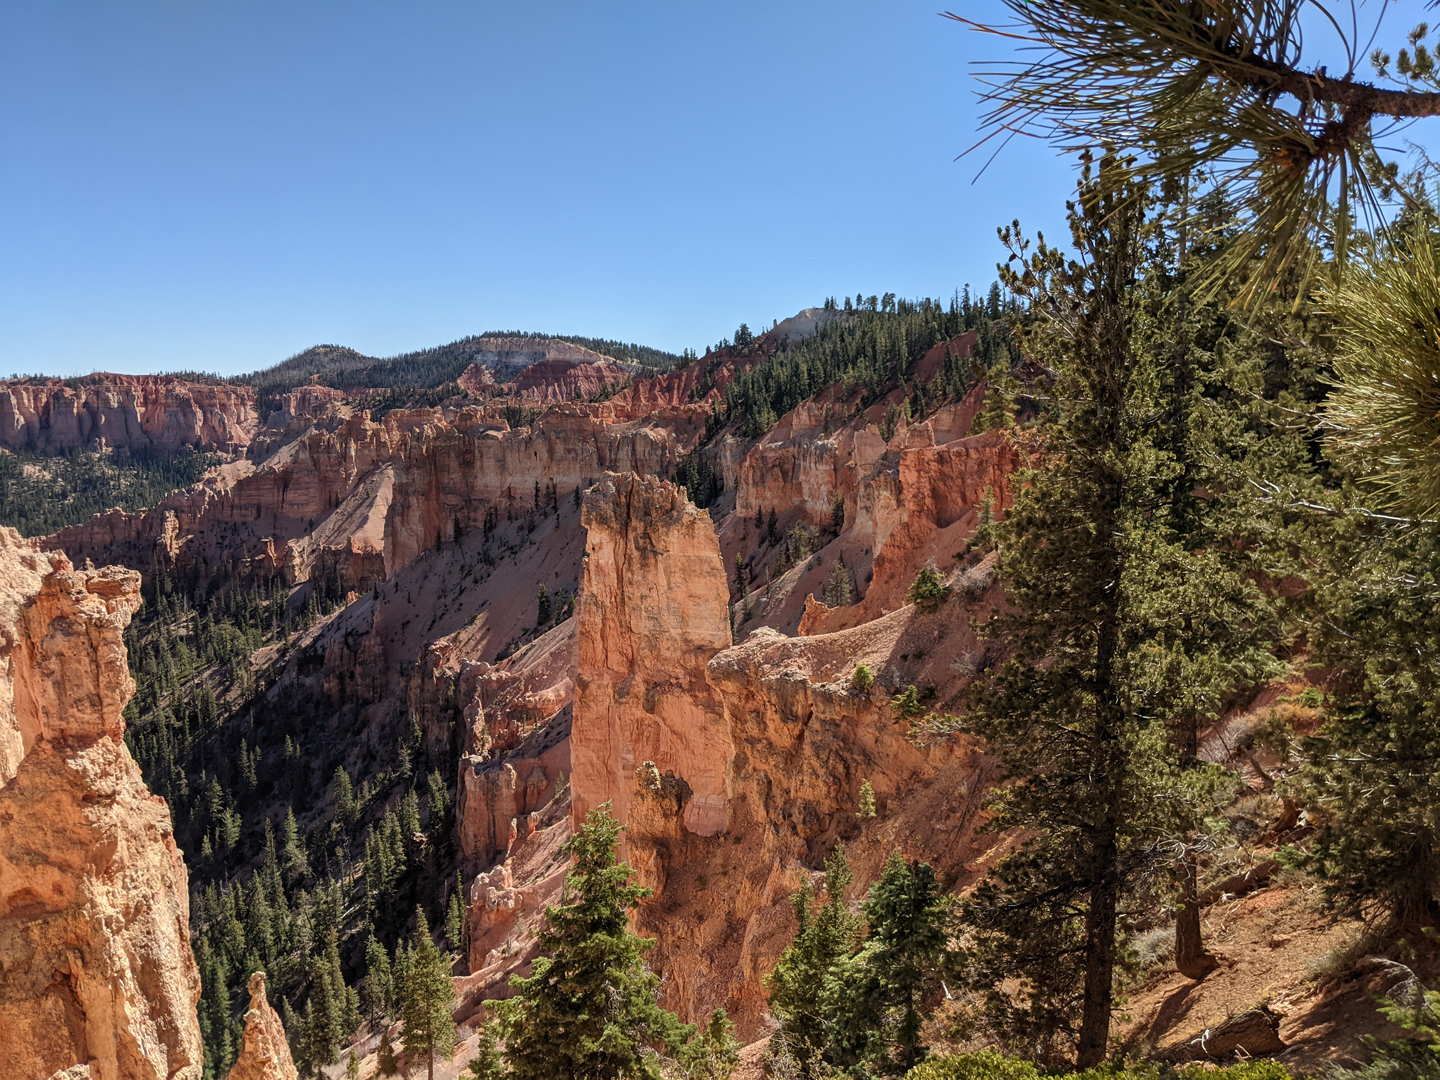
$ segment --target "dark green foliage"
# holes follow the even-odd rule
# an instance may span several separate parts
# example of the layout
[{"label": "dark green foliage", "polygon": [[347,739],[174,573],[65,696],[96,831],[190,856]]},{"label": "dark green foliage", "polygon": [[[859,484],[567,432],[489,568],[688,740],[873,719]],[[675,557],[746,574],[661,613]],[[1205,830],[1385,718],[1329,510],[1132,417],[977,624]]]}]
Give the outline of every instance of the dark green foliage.
[{"label": "dark green foliage", "polygon": [[549,623],[551,616],[551,603],[545,583],[541,583],[538,589],[536,627],[543,627]]},{"label": "dark green foliage", "polygon": [[[1255,1061],[1223,1067],[1193,1065],[1178,1069],[1152,1064],[1121,1064],[1059,1074],[1070,1080],[1291,1080],[1291,1074],[1282,1064],[1266,1061]],[[991,1050],[980,1053],[932,1057],[910,1071],[906,1080],[1040,1080],[1050,1074],[1042,1072],[1032,1061],[1005,1057]]]},{"label": "dark green foliage", "polygon": [[848,910],[842,894],[851,874],[841,844],[826,862],[825,901],[816,911],[807,879],[792,900],[800,929],[769,977],[771,1010],[781,1024],[779,1042],[803,1073],[821,1074],[826,1066],[846,1070],[855,1075],[902,1075],[925,1056],[920,1034],[944,973],[954,965],[948,930],[949,913],[931,866],[907,862],[896,852],[889,857],[879,880],[869,890],[859,918]]},{"label": "dark green foliage", "polygon": [[28,453],[0,452],[0,524],[16,527],[24,536],[49,535],[66,526],[85,522],[95,515],[116,506],[131,512],[157,505],[167,494],[198,482],[206,470],[224,460],[220,455],[205,453],[186,447],[173,456],[135,452],[123,448],[103,452],[53,456]]},{"label": "dark green foliage", "polygon": [[871,887],[862,910],[868,929],[864,945],[851,964],[856,977],[851,989],[860,1007],[852,1009],[852,1016],[874,1017],[880,1023],[877,1030],[865,1033],[863,1058],[888,1075],[902,1074],[923,1059],[926,1050],[920,1041],[921,1027],[930,1015],[924,1003],[934,998],[941,978],[954,961],[948,945],[947,919],[948,911],[931,866],[905,862],[898,852],[892,852],[877,883]]},{"label": "dark green foliage", "polygon": [[382,1032],[377,1050],[377,1074],[383,1077],[395,1076],[399,1074],[399,1066],[393,1049],[387,1036]]},{"label": "dark green foliage", "polygon": [[1291,853],[1292,860],[1321,877],[1331,898],[1347,913],[1360,915],[1377,906],[1407,933],[1440,922],[1440,766],[1440,676],[1432,652],[1440,627],[1436,566],[1440,566],[1440,536],[1433,525],[1407,527],[1375,520],[1357,512],[1339,518],[1315,540],[1315,550],[1330,566],[1319,601],[1327,619],[1317,635],[1317,662],[1337,665],[1352,676],[1336,683],[1327,721],[1314,738],[1305,741],[1307,797],[1322,822],[1321,834],[1307,851]]},{"label": "dark green foliage", "polygon": [[995,616],[989,632],[1004,639],[1012,655],[975,688],[964,726],[983,736],[1015,781],[991,796],[995,827],[1030,830],[1029,837],[961,906],[971,941],[970,980],[993,1032],[1042,1061],[1075,1054],[1083,1067],[1104,1060],[1128,904],[1154,901],[1167,840],[1197,827],[1208,791],[1202,771],[1182,768],[1170,733],[1215,708],[1222,693],[1257,678],[1274,666],[1259,628],[1246,639],[1249,593],[1216,571],[1216,554],[1198,550],[1183,514],[1193,511],[1172,428],[1155,422],[1175,408],[1185,418],[1193,400],[1172,381],[1174,353],[1147,337],[1146,272],[1157,264],[1145,196],[1108,160],[1084,181],[1071,218],[1075,261],[1042,244],[1033,256],[1013,230],[1005,234],[1018,256],[1011,286],[1030,298],[1036,321],[1024,334],[1027,353],[1056,374],[1033,450],[1044,457],[1018,477],[1013,509],[985,538],[1000,548],[999,572],[1010,610]]},{"label": "dark green foliage", "polygon": [[391,967],[389,954],[384,945],[372,934],[367,943],[365,956],[366,964],[362,999],[371,1023],[391,1014],[395,1007],[397,997]]},{"label": "dark green foliage", "polygon": [[695,1028],[684,1025],[657,1003],[658,977],[647,969],[642,958],[650,943],[629,931],[628,915],[650,891],[630,882],[630,867],[615,860],[615,845],[620,829],[606,803],[592,812],[565,848],[574,861],[567,878],[562,904],[548,909],[539,941],[543,956],[535,961],[530,978],[512,977],[515,997],[494,1004],[510,1074],[520,1080],[547,1080],[559,1076],[612,1080],[619,1077],[660,1080],[659,1061],[644,1050],[661,1047],[674,1057],[686,1052]]},{"label": "dark green foliage", "polygon": [[943,578],[935,568],[925,567],[920,570],[909,588],[907,596],[911,603],[925,611],[935,611],[948,597],[948,590]]},{"label": "dark green foliage", "polygon": [[831,608],[848,606],[853,601],[853,590],[848,569],[841,555],[837,560],[822,591],[822,601]]},{"label": "dark green foliage", "polygon": [[[472,363],[481,362],[484,338],[504,337],[544,341],[552,335],[514,331],[495,332],[463,338],[452,343],[380,360],[340,346],[324,345],[313,347],[272,367],[236,378],[232,381],[255,386],[261,394],[261,406],[277,407],[280,393],[313,379],[324,385],[341,388],[358,386],[379,389],[426,389],[452,384]],[[555,340],[567,341],[640,367],[651,373],[667,370],[681,357],[634,343],[562,335]]]},{"label": "dark green foliage", "polygon": [[[127,710],[127,741],[152,789],[165,796],[192,876],[192,939],[202,971],[201,1018],[208,1076],[223,1077],[237,1051],[246,982],[251,971],[264,968],[272,1003],[286,1020],[293,1053],[309,1067],[328,1060],[361,1021],[358,987],[377,951],[397,943],[416,900],[425,900],[428,916],[442,917],[454,863],[452,791],[443,778],[455,775],[452,750],[427,751],[415,728],[390,733],[400,747],[383,772],[361,759],[358,777],[339,762],[342,734],[333,704],[283,686],[272,693],[261,688],[269,672],[251,669],[249,655],[263,644],[284,644],[297,619],[288,591],[276,581],[233,582],[212,596],[195,577],[177,580],[158,567],[145,577],[145,602],[125,635],[138,691]],[[366,986],[365,1009],[380,1014],[394,1009],[393,989],[373,997]],[[308,617],[317,618],[334,603],[323,589],[310,590]],[[324,657],[300,655],[295,661],[317,670]],[[422,800],[429,818],[421,834]]]},{"label": "dark green foliage", "polygon": [[426,1061],[428,1076],[433,1080],[435,1056],[448,1058],[454,1047],[456,1031],[451,1014],[454,995],[449,963],[430,937],[429,928],[422,909],[417,908],[414,942],[401,993],[401,1016],[404,1022],[403,1040],[408,1062]]},{"label": "dark green foliage", "polygon": [[812,902],[815,894],[808,878],[802,879],[801,886],[791,900],[798,924],[796,937],[782,955],[768,978],[771,1013],[779,1020],[784,1044],[801,1068],[808,1070],[814,1061],[836,1062],[837,1050],[850,1051],[850,1046],[831,1047],[841,1042],[841,1026],[850,1001],[846,978],[852,975],[847,965],[861,938],[862,922],[845,906],[844,891],[852,879],[843,844],[837,846],[825,863],[824,901],[817,909]]},{"label": "dark green foliage", "polygon": [[704,447],[698,447],[682,459],[672,478],[673,482],[686,488],[688,498],[700,509],[708,508],[724,491],[723,476],[713,468],[710,455],[704,453]]},{"label": "dark green foliage", "polygon": [[1382,1042],[1371,1036],[1362,1037],[1370,1050],[1371,1062],[1356,1069],[1336,1069],[1333,1074],[1337,1080],[1440,1080],[1440,991],[1424,990],[1411,974],[1380,1000],[1382,1013],[1393,1023],[1398,1024],[1412,1034],[1400,1039]]}]

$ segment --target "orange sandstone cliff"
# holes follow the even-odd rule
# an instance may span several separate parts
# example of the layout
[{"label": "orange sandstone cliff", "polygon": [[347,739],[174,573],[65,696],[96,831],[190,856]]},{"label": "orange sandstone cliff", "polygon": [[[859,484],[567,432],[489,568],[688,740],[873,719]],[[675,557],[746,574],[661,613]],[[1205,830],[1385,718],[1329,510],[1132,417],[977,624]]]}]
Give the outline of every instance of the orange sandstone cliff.
[{"label": "orange sandstone cliff", "polygon": [[77,383],[58,379],[0,381],[0,447],[50,454],[95,448],[98,444],[137,451],[172,453],[186,446],[239,454],[247,448],[259,426],[253,388],[216,383],[194,382],[170,376],[95,375]]},{"label": "orange sandstone cliff", "polygon": [[628,821],[635,769],[645,761],[681,779],[686,791],[683,819],[687,831],[707,838],[724,832],[728,823],[727,781],[730,745],[719,702],[704,678],[704,663],[730,643],[728,591],[717,538],[708,513],[692,506],[682,492],[667,482],[628,474],[602,477],[586,494],[582,522],[587,531],[585,568],[577,611],[579,650],[571,755],[574,763],[572,821],[578,824],[602,799],[611,801],[617,818]]},{"label": "orange sandstone cliff", "polygon": [[202,1053],[196,1011],[201,987],[189,944],[187,877],[164,801],[150,794],[124,742],[121,711],[133,692],[121,634],[140,601],[138,572],[116,568],[75,571],[64,554],[39,553],[6,528],[0,537],[0,796],[0,1080],[37,1080],[76,1066],[88,1066],[92,1080],[199,1080]]}]

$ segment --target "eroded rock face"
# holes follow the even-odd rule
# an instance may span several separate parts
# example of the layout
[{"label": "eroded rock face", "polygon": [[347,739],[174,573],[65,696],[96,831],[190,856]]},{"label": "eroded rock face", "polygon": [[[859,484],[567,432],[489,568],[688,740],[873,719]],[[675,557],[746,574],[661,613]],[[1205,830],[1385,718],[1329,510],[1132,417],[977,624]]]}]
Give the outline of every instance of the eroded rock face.
[{"label": "eroded rock face", "polygon": [[64,554],[38,553],[9,529],[0,532],[0,781],[0,1031],[4,1033],[0,1080],[28,1080],[87,1065],[94,1080],[199,1080],[201,1049],[196,1010],[201,987],[189,944],[187,878],[164,801],[150,794],[124,742],[121,711],[133,692],[121,634],[139,603],[139,574],[128,570],[74,571]]},{"label": "eroded rock face", "polygon": [[232,453],[243,453],[258,429],[253,387],[190,382],[168,376],[102,375],[75,387],[61,380],[0,382],[0,447],[51,454],[95,448],[98,444],[137,451],[172,453],[186,446]]},{"label": "eroded rock face", "polygon": [[265,972],[256,972],[250,976],[248,987],[251,998],[250,1006],[245,1015],[245,1024],[241,1050],[229,1075],[229,1080],[297,1080],[297,1071],[291,1055],[282,1022],[268,1001],[265,989]]},{"label": "eroded rock face", "polygon": [[365,415],[330,416],[325,427],[313,427],[260,462],[240,461],[212,471],[200,484],[169,496],[152,509],[132,514],[115,509],[45,539],[45,547],[67,551],[72,558],[149,567],[158,553],[177,564],[242,574],[249,570],[280,574],[291,583],[323,576],[338,580],[342,588],[362,591],[413,562],[418,555],[462,531],[478,530],[491,510],[507,520],[533,507],[536,485],[568,497],[591,478],[613,468],[660,474],[672,471],[697,427],[689,413],[675,419],[685,434],[662,422],[639,424],[616,422],[608,402],[601,406],[552,405],[534,425],[515,430],[481,408],[394,410],[376,424]]},{"label": "eroded rock face", "polygon": [[571,756],[574,764],[572,822],[578,822],[601,802],[611,801],[618,820],[628,821],[636,768],[645,761],[684,779],[691,792],[683,811],[684,828],[700,836],[715,836],[728,827],[730,741],[719,701],[704,677],[706,662],[730,642],[727,584],[716,534],[708,513],[695,508],[674,485],[650,478],[623,474],[603,476],[586,494],[581,520],[587,530],[586,559],[577,611],[579,650]]}]

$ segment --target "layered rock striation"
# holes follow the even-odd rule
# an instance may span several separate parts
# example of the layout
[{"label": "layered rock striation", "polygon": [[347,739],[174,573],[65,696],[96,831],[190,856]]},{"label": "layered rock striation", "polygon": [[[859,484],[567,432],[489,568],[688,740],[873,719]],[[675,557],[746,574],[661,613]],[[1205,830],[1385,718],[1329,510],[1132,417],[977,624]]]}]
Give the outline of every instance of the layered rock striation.
[{"label": "layered rock striation", "polygon": [[0,447],[51,454],[94,449],[101,445],[138,452],[171,454],[185,447],[233,453],[244,453],[259,428],[253,388],[215,383],[192,382],[169,376],[98,375],[82,381],[42,380],[14,380],[0,383]]},{"label": "layered rock striation", "polygon": [[616,422],[601,410],[562,403],[548,408],[534,425],[513,430],[480,408],[395,410],[376,423],[365,414],[334,417],[332,426],[313,427],[260,462],[240,461],[212,471],[201,484],[168,497],[152,509],[132,514],[117,509],[60,532],[44,542],[75,557],[149,568],[157,556],[204,574],[274,573],[293,583],[326,574],[344,588],[364,589],[395,574],[439,540],[452,540],[456,532],[481,529],[489,512],[509,519],[534,509],[536,487],[568,497],[591,478],[614,468],[662,474],[672,471],[684,451],[684,439],[663,422]]},{"label": "layered rock striation", "polygon": [[8,529],[0,530],[0,862],[0,1032],[4,1033],[0,1080],[27,1080],[86,1065],[93,1080],[199,1080],[201,1049],[196,1012],[201,986],[189,945],[187,877],[164,801],[150,794],[123,740],[122,709],[133,692],[122,634],[139,602],[139,573],[115,568],[75,571],[64,554],[38,552]]}]

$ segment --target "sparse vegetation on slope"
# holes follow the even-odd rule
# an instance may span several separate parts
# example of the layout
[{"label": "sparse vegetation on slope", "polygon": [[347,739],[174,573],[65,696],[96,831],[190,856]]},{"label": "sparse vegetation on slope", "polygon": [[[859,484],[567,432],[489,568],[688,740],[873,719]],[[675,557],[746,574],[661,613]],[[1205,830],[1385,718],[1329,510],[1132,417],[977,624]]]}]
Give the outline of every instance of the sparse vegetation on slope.
[{"label": "sparse vegetation on slope", "polygon": [[209,468],[225,459],[187,447],[174,456],[133,453],[125,449],[57,456],[0,451],[0,524],[16,527],[24,536],[42,536],[88,520],[94,515],[116,507],[132,512],[152,506],[172,492],[197,482]]}]

